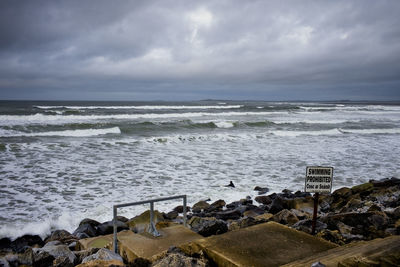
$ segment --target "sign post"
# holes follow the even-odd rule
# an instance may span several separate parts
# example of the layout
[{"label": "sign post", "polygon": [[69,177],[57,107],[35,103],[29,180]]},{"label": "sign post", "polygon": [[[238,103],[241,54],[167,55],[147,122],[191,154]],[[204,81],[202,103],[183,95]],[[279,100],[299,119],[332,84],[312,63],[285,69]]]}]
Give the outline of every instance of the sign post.
[{"label": "sign post", "polygon": [[318,207],[319,193],[331,193],[333,176],[333,167],[309,166],[306,169],[305,192],[315,193],[314,196],[314,208],[313,212],[312,231],[312,235],[315,235],[316,222]]}]

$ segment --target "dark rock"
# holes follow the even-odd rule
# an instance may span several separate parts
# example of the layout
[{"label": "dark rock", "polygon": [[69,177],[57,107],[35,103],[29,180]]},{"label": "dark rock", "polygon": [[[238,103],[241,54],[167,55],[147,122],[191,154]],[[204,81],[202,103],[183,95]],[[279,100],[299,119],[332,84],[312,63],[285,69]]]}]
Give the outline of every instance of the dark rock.
[{"label": "dark rock", "polygon": [[98,227],[94,228],[91,223],[87,223],[85,224],[80,224],[80,225],[73,233],[73,235],[77,236],[79,233],[83,233],[90,237],[95,237],[96,235],[96,228]]},{"label": "dark rock", "polygon": [[261,222],[259,220],[258,222],[255,218],[251,217],[245,217],[233,222],[229,225],[229,231],[236,230],[243,228],[244,228],[255,225]]},{"label": "dark rock", "polygon": [[78,239],[82,239],[89,238],[91,237],[85,233],[78,233],[75,235]]},{"label": "dark rock", "polygon": [[210,206],[210,204],[205,201],[201,201],[197,202],[197,203],[193,205],[192,210],[192,211],[196,213],[197,212],[202,212],[200,211],[205,210],[209,208]]},{"label": "dark rock", "polygon": [[172,211],[166,214],[164,214],[164,218],[168,220],[173,220],[177,218],[179,214],[177,211]]},{"label": "dark rock", "polygon": [[272,199],[268,196],[257,196],[255,199],[255,201],[262,204],[267,205],[272,203]]},{"label": "dark rock", "polygon": [[352,195],[347,201],[347,202],[342,208],[339,212],[342,213],[357,211],[357,209],[363,207],[364,205],[363,201],[361,199],[359,194],[354,194],[356,195]]},{"label": "dark rock", "polygon": [[[97,235],[105,235],[112,234],[114,230],[114,228],[113,221],[107,221],[97,226]],[[117,232],[124,230],[128,230],[129,228],[126,223],[120,221],[116,221],[117,227]]]},{"label": "dark rock", "polygon": [[210,212],[212,211],[216,211],[224,209],[223,208],[226,204],[226,202],[224,200],[220,199],[216,201],[211,204],[210,207],[206,210]]},{"label": "dark rock", "polygon": [[51,266],[56,267],[73,267],[74,265],[74,263],[71,263],[69,258],[65,256],[59,256],[61,257],[57,257],[53,262],[53,265]]},{"label": "dark rock", "polygon": [[93,254],[97,253],[100,248],[91,248],[88,250],[75,251],[74,253],[77,259],[76,262],[78,263],[82,263],[83,259]]},{"label": "dark rock", "polygon": [[[345,240],[338,230],[336,230],[322,229],[322,230],[318,232],[316,236],[324,239],[331,242],[335,243],[339,245],[343,245],[346,244]],[[308,233],[311,233],[311,229],[310,232]]]},{"label": "dark rock", "polygon": [[375,186],[371,183],[363,183],[365,184],[357,185],[351,188],[351,189],[352,194],[360,194],[360,196],[365,196],[369,194],[373,191],[374,187]]},{"label": "dark rock", "polygon": [[400,179],[393,177],[391,178],[389,180],[389,178],[378,180],[370,180],[369,182],[375,187],[387,187],[396,185],[400,185]]},{"label": "dark rock", "polygon": [[242,214],[245,210],[242,212],[237,208],[233,210],[231,210],[219,212],[216,213],[216,218],[219,219],[226,220],[230,219],[232,220],[236,220],[240,218]]},{"label": "dark rock", "polygon": [[253,201],[252,201],[250,196],[248,196],[244,199],[242,199],[238,202],[242,205],[248,205],[253,203]]},{"label": "dark rock", "polygon": [[[24,252],[17,255],[17,260],[18,266],[23,265],[29,265],[27,266],[33,265],[33,250],[31,247],[27,247]],[[9,262],[11,263],[10,260]]]},{"label": "dark rock", "polygon": [[311,196],[311,194],[307,192],[296,191],[294,194],[295,197],[304,197]]},{"label": "dark rock", "polygon": [[64,230],[57,230],[53,232],[52,232],[50,236],[46,238],[45,243],[46,243],[57,240],[63,243],[68,245],[69,244],[76,241],[77,239],[77,237],[73,235],[71,235],[68,231]]},{"label": "dark rock", "polygon": [[382,211],[381,207],[377,206],[379,205],[373,204],[372,206],[368,208],[368,212],[378,211],[381,212]]},{"label": "dark rock", "polygon": [[[312,230],[312,220],[310,219],[304,219],[306,220],[301,220],[296,223],[293,226],[292,224],[292,228],[305,232],[311,234]],[[316,223],[316,231],[317,233],[327,228],[327,224],[324,223],[319,220],[317,220]]]},{"label": "dark rock", "polygon": [[220,234],[224,233],[228,231],[227,223],[221,220],[214,218],[208,218],[192,217],[189,221],[188,223],[192,230],[205,237],[213,235]]},{"label": "dark rock", "polygon": [[[172,210],[177,212],[179,213],[183,213],[183,206],[181,205],[176,207]],[[186,208],[187,213],[188,212],[192,209],[188,206]]]},{"label": "dark rock", "polygon": [[198,259],[177,253],[170,253],[172,254],[168,254],[160,260],[153,264],[152,266],[155,267],[178,266],[177,267],[191,266],[194,267],[205,267],[206,263]]},{"label": "dark rock", "polygon": [[91,225],[94,229],[96,227],[101,223],[97,221],[92,219],[86,218],[82,220],[79,224],[79,226],[87,224]]},{"label": "dark rock", "polygon": [[68,248],[72,251],[74,251],[75,250],[77,246],[77,242],[75,240],[73,243],[72,241],[69,245],[68,243]]},{"label": "dark rock", "polygon": [[53,261],[55,258],[54,256],[50,255],[51,254],[46,251],[40,250],[33,254],[33,266],[36,267],[46,267],[51,266],[53,265]]},{"label": "dark rock", "polygon": [[291,209],[290,211],[295,214],[298,219],[301,220],[307,219],[311,219],[312,215],[311,213],[310,215],[310,213],[295,209]]},{"label": "dark rock", "polygon": [[0,258],[0,267],[10,267],[9,262],[4,258]]},{"label": "dark rock", "polygon": [[20,253],[26,250],[27,247],[39,246],[43,246],[44,244],[43,240],[37,235],[25,235],[21,237],[20,237],[15,240],[11,242],[10,246],[14,252]]},{"label": "dark rock", "polygon": [[257,186],[254,188],[254,191],[258,191],[259,196],[260,195],[265,194],[268,192],[269,192],[269,188],[265,187],[261,187]]},{"label": "dark rock", "polygon": [[54,257],[56,259],[60,257],[65,257],[69,260],[66,264],[65,260],[60,259],[58,263],[60,267],[63,266],[73,266],[77,259],[74,253],[70,251],[66,245],[57,245],[60,243],[55,243],[59,241],[52,241],[48,243],[42,248],[33,249],[34,254],[39,253],[42,251],[44,251],[48,253]]},{"label": "dark rock", "polygon": [[234,202],[227,204],[226,207],[228,209],[233,209],[237,208],[240,204],[240,202],[238,201],[234,201]]},{"label": "dark rock", "polygon": [[7,249],[11,249],[11,240],[8,238],[1,238],[0,241],[0,250]]},{"label": "dark rock", "polygon": [[400,219],[400,207],[398,207],[393,210],[393,215],[394,219]]},{"label": "dark rock", "polygon": [[269,210],[270,213],[275,214],[279,212],[284,209],[288,209],[289,208],[288,201],[285,199],[281,197],[277,196],[272,202],[271,206]]},{"label": "dark rock", "polygon": [[272,218],[272,220],[279,223],[291,226],[292,225],[298,222],[299,220],[295,214],[290,211],[286,209],[285,209],[275,214]]},{"label": "dark rock", "polygon": [[116,220],[117,219],[119,221],[126,223],[130,220],[129,219],[123,216],[117,216]]},{"label": "dark rock", "polygon": [[103,248],[100,248],[96,253],[91,255],[87,257],[82,260],[82,263],[84,263],[95,260],[117,260],[123,262],[123,260],[121,256],[107,249]]}]

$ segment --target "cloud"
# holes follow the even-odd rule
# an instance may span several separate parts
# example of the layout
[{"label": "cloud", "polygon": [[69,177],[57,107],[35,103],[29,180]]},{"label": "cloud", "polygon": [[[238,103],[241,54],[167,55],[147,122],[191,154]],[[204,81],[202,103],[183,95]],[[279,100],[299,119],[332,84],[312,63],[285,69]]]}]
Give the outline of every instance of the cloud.
[{"label": "cloud", "polygon": [[[0,1],[0,98],[31,98],[32,87],[37,89],[37,96],[57,98],[67,97],[76,99],[84,95],[89,99],[98,94],[106,99],[117,93],[123,99],[128,95],[146,99],[176,93],[175,99],[194,97],[210,98],[215,96],[228,98],[234,96],[250,99],[254,94],[267,99],[276,97],[287,98],[291,96],[344,98],[361,97],[356,88],[365,88],[365,98],[377,98],[374,87],[384,91],[388,98],[400,98],[400,93],[394,90],[400,83],[400,32],[399,23],[400,3],[395,1],[234,1],[165,1],[38,1]],[[18,88],[19,95],[13,95],[13,89]]]}]

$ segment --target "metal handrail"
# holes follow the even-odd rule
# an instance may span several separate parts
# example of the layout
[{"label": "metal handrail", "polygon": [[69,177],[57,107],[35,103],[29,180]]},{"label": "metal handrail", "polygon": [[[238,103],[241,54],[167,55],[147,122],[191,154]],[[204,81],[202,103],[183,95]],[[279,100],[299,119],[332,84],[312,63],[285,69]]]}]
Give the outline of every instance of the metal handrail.
[{"label": "metal handrail", "polygon": [[122,204],[114,205],[113,208],[113,248],[115,253],[118,253],[117,228],[117,209],[119,208],[150,203],[150,223],[148,231],[150,233],[157,237],[157,236],[161,236],[159,232],[157,230],[154,223],[154,203],[157,202],[170,200],[175,199],[183,198],[183,223],[186,228],[187,220],[186,211],[187,199],[186,195],[178,195],[180,196],[175,196],[155,199],[147,200],[136,202]]}]

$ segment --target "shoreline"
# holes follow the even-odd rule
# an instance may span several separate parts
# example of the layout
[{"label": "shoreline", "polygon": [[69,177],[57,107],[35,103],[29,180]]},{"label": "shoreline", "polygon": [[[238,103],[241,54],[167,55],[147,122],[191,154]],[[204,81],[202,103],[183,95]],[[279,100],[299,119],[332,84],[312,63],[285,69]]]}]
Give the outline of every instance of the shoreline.
[{"label": "shoreline", "polygon": [[[362,240],[367,241],[379,238],[383,238],[393,235],[400,235],[400,179],[392,177],[380,180],[370,180],[369,182],[351,187],[342,187],[329,194],[320,194],[316,232],[316,236],[340,246]],[[209,200],[196,202],[192,207],[187,207],[188,213],[188,228],[205,237],[217,235],[262,223],[273,221],[307,233],[311,233],[311,224],[313,201],[311,194],[298,191],[294,192],[286,189],[279,193],[268,194],[269,188],[257,187],[253,188],[259,195],[253,199],[248,197],[227,204],[222,198],[213,202]],[[0,259],[10,261],[21,261],[20,256],[33,249],[40,250],[48,243],[52,241],[57,241],[66,246],[71,253],[77,253],[78,244],[80,239],[110,234],[113,232],[113,221],[101,222],[86,218],[82,220],[77,228],[71,233],[62,229],[55,230],[45,238],[35,235],[25,235],[12,240],[8,238],[0,238]],[[149,212],[147,211],[132,218],[118,216],[118,231],[129,230],[139,233],[146,231],[148,224]],[[183,208],[181,205],[166,213],[155,211],[155,223],[183,223],[182,212]]]}]

